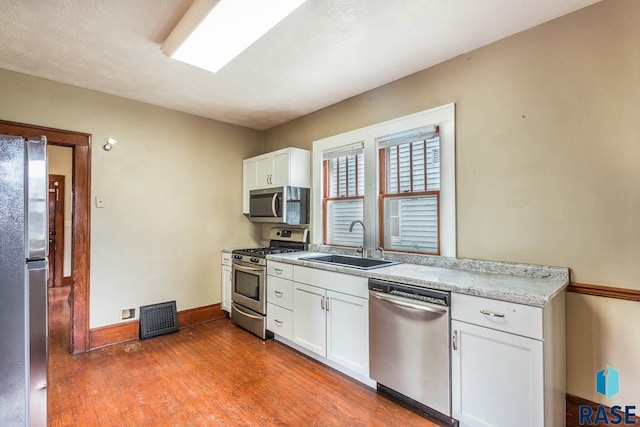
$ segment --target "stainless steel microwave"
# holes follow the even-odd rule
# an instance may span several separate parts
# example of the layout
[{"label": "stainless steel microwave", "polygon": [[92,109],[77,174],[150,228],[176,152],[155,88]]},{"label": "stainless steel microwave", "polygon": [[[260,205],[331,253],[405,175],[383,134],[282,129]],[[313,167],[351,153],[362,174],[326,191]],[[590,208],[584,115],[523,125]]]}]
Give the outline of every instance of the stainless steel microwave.
[{"label": "stainless steel microwave", "polygon": [[293,225],[308,225],[310,221],[310,188],[305,188],[288,186],[250,191],[250,210],[249,217],[252,222],[279,223]]}]

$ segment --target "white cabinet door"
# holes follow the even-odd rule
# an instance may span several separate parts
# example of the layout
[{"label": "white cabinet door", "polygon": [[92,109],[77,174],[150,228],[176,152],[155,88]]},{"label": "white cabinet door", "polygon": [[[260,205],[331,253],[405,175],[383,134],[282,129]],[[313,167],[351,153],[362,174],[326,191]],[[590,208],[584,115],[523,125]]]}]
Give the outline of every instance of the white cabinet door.
[{"label": "white cabinet door", "polygon": [[327,291],[327,358],[367,377],[369,376],[369,356],[368,303],[367,299],[352,296],[331,291]]},{"label": "white cabinet door", "polygon": [[543,345],[541,341],[453,320],[452,324],[454,349],[452,349],[452,401],[453,417],[460,421],[460,427],[510,426],[529,427],[540,427],[544,426],[543,355]]},{"label": "white cabinet door", "polygon": [[255,159],[247,159],[243,161],[243,203],[242,212],[245,214],[249,214],[250,205],[249,204],[249,197],[250,191],[256,188],[256,163]]},{"label": "white cabinet door", "polygon": [[272,162],[272,176],[271,180],[272,186],[277,187],[284,186],[289,184],[289,168],[296,165],[290,165],[290,161],[289,150],[285,149],[273,153]]},{"label": "white cabinet door", "polygon": [[326,301],[326,291],[322,289],[294,282],[294,294],[293,311],[294,315],[293,328],[293,342],[324,357],[326,356],[326,313],[324,309]]},{"label": "white cabinet door", "polygon": [[272,187],[273,163],[273,155],[267,155],[256,158],[256,188],[265,188]]},{"label": "white cabinet door", "polygon": [[231,305],[232,273],[232,268],[229,266],[224,266],[223,264],[222,271],[222,309],[230,313],[231,311]]}]

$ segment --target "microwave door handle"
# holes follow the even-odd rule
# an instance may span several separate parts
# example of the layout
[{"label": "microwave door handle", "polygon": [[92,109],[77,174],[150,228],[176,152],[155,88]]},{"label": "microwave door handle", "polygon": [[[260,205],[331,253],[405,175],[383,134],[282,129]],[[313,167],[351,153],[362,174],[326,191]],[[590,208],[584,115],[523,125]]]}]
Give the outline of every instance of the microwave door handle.
[{"label": "microwave door handle", "polygon": [[277,208],[277,200],[279,196],[279,193],[276,192],[273,196],[272,201],[272,211],[273,217],[278,217]]}]

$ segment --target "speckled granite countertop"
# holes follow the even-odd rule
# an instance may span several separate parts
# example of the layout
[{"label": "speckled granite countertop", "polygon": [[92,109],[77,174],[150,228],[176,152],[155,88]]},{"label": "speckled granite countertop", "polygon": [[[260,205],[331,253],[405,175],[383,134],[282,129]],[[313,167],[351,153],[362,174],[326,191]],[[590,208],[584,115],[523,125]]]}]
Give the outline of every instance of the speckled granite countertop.
[{"label": "speckled granite countertop", "polygon": [[324,252],[303,252],[284,254],[268,255],[266,259],[281,262],[366,277],[398,282],[413,285],[524,304],[534,306],[545,306],[554,296],[565,288],[569,281],[569,268],[451,258],[393,254],[387,254],[384,258],[396,261],[404,261],[404,263],[368,270],[301,260],[300,258],[326,254],[322,247],[313,247]]}]

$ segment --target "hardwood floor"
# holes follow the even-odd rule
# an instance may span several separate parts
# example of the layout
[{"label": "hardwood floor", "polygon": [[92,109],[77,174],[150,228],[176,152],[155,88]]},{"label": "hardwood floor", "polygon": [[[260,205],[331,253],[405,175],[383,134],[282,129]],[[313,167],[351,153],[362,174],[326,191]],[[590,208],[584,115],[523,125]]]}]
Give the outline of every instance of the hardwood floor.
[{"label": "hardwood floor", "polygon": [[50,290],[49,426],[212,426],[216,425],[299,426],[433,426],[437,425],[366,387],[272,340],[263,341],[234,325],[227,319],[183,329],[178,333],[142,341],[134,341],[75,355],[69,353],[69,317],[67,300],[68,288]]}]

